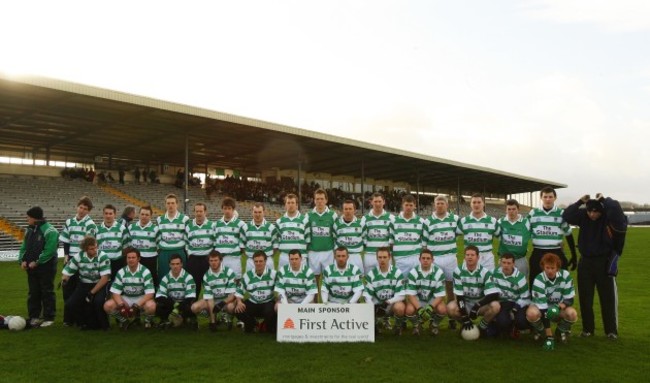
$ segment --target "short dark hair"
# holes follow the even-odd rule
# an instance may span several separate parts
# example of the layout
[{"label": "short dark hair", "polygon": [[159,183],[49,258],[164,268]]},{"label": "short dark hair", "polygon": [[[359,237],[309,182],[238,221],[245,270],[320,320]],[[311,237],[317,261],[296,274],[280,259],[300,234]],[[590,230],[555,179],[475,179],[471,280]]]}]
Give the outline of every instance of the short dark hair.
[{"label": "short dark hair", "polygon": [[182,262],[180,263],[183,264],[183,260],[181,256],[180,255],[175,253],[176,254],[172,254],[169,259],[169,261],[170,265],[172,261],[176,259],[178,259]]},{"label": "short dark hair", "polygon": [[97,240],[93,236],[87,235],[82,240],[80,244],[80,248],[85,252],[89,247],[97,244]]},{"label": "short dark hair", "polygon": [[389,247],[385,246],[381,246],[383,247],[380,247],[376,250],[376,254],[379,254],[379,252],[387,252],[390,258],[392,255]]},{"label": "short dark hair", "polygon": [[140,213],[143,210],[148,210],[152,215],[153,213],[153,211],[151,206],[149,205],[144,205],[140,207]]},{"label": "short dark hair", "polygon": [[349,251],[347,247],[343,246],[338,246],[335,250],[335,252],[345,251],[347,255],[348,254],[349,256]]},{"label": "short dark hair", "polygon": [[255,259],[253,258],[263,257],[266,261],[267,257],[267,254],[263,251],[259,250],[254,253],[252,258]]},{"label": "short dark hair", "polygon": [[221,261],[223,258],[223,254],[216,250],[212,250],[209,255],[209,258],[213,258],[218,257]]},{"label": "short dark hair", "polygon": [[378,192],[374,192],[376,193],[373,193],[371,197],[372,199],[377,198],[382,198],[382,200],[385,200],[384,196],[382,196],[384,195]]},{"label": "short dark hair", "polygon": [[113,210],[113,211],[115,215],[117,211],[115,206],[111,204],[107,204],[103,207],[102,211],[107,210],[105,209]]},{"label": "short dark hair", "polygon": [[433,254],[431,250],[427,249],[422,249],[420,253],[420,257],[424,254],[429,254],[433,259]]},{"label": "short dark hair", "polygon": [[510,199],[506,201],[506,205],[509,206],[513,206],[513,205],[517,207],[518,210],[520,207],[520,206],[517,200],[513,199]]},{"label": "short dark hair", "polygon": [[294,254],[298,254],[302,259],[302,255],[300,251],[301,250],[295,249],[291,249],[293,250],[290,250],[288,254],[289,256]]},{"label": "short dark hair", "polygon": [[91,200],[88,196],[82,196],[78,201],[76,206],[78,206],[83,205],[87,207],[90,212],[92,210],[94,205],[93,204]]},{"label": "short dark hair", "polygon": [[544,193],[545,194],[551,193],[555,196],[553,197],[557,197],[557,194],[555,189],[549,186],[546,186],[540,190],[540,199]]},{"label": "short dark hair", "polygon": [[469,250],[474,251],[478,256],[480,253],[478,247],[473,245],[468,245],[467,247],[466,245],[464,252],[467,252]]},{"label": "short dark hair", "polygon": [[168,199],[174,199],[178,204],[178,198],[175,194],[171,193],[169,194],[167,194],[165,198],[165,202]]},{"label": "short dark hair", "polygon": [[135,253],[136,254],[138,259],[142,258],[141,257],[141,252],[137,248],[131,247],[127,247],[123,249],[122,253],[125,258],[126,258],[127,255],[131,253]]},{"label": "short dark hair", "polygon": [[221,207],[222,208],[226,207],[230,207],[234,209],[236,208],[236,203],[234,199],[230,197],[225,197],[222,202]]},{"label": "short dark hair", "polygon": [[416,200],[414,196],[410,194],[407,194],[402,197],[402,203],[416,203]]},{"label": "short dark hair", "polygon": [[500,258],[503,259],[512,259],[514,262],[514,258],[515,259],[513,254],[509,253],[506,253],[502,254]]},{"label": "short dark hair", "polygon": [[485,201],[485,200],[484,196],[480,193],[475,193],[471,195],[471,199],[476,198],[480,198],[484,203]]},{"label": "short dark hair", "polygon": [[352,204],[355,209],[356,209],[356,202],[353,200],[348,198],[344,200],[343,204]]}]

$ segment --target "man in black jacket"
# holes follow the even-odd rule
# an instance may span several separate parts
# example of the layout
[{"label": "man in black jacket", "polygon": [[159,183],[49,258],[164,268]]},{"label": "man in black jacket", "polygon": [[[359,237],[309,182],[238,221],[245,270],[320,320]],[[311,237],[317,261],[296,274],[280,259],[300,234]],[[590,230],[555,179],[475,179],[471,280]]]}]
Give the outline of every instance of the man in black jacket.
[{"label": "man in black jacket", "polygon": [[595,199],[590,199],[589,195],[583,196],[580,200],[566,208],[562,217],[570,224],[580,226],[580,231],[578,241],[578,247],[581,254],[581,258],[578,267],[578,291],[583,328],[582,337],[592,337],[595,328],[593,307],[594,293],[597,288],[599,297],[605,332],[608,338],[614,340],[618,338],[618,324],[616,276],[618,272],[618,259],[621,255],[624,245],[627,226],[627,220],[618,201],[605,197],[598,193]]}]

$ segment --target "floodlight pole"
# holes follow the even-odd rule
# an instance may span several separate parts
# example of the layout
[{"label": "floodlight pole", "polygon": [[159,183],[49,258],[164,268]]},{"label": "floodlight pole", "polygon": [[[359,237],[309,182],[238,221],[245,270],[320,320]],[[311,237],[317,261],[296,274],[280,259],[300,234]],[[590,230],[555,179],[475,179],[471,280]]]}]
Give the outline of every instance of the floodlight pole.
[{"label": "floodlight pole", "polygon": [[297,203],[298,207],[298,211],[300,211],[301,207],[302,195],[301,178],[302,160],[300,155],[299,153],[298,164],[298,173],[297,177],[298,187],[298,199]]},{"label": "floodlight pole", "polygon": [[362,158],[361,165],[361,213],[362,217],[364,215],[365,205],[365,162]]},{"label": "floodlight pole", "polygon": [[188,172],[189,166],[189,137],[187,133],[186,132],[185,139],[185,170],[184,175],[185,179],[184,186],[184,211],[186,215],[188,212],[187,203],[188,205],[188,188],[189,170]]}]

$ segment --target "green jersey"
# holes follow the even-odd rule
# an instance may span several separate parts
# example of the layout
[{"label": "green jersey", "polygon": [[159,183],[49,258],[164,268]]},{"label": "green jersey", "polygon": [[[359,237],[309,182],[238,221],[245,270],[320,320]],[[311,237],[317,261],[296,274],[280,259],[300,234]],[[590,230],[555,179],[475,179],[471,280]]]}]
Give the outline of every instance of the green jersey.
[{"label": "green jersey", "polygon": [[258,251],[262,251],[269,257],[273,257],[274,250],[277,246],[277,240],[278,232],[276,227],[273,223],[269,223],[264,219],[260,225],[256,225],[253,220],[244,227],[243,236],[243,241],[246,255],[250,258],[252,258],[254,253]]},{"label": "green jersey", "polygon": [[115,220],[112,225],[107,227],[103,221],[97,228],[97,232],[96,237],[98,245],[98,250],[104,252],[111,261],[119,259],[123,256],[122,252],[123,248],[127,245],[129,240],[127,228]]},{"label": "green jersey", "polygon": [[448,213],[442,218],[438,218],[434,213],[424,221],[424,236],[426,243],[426,247],[433,253],[434,257],[449,256],[457,257],[457,243],[456,239],[459,217],[452,213]]},{"label": "green jersey", "polygon": [[97,227],[89,215],[87,215],[79,220],[75,217],[66,220],[60,235],[60,240],[62,243],[70,245],[69,256],[73,256],[81,251],[80,244],[84,237],[88,235],[96,237]]},{"label": "green jersey", "polygon": [[107,276],[111,273],[109,257],[104,252],[98,251],[97,255],[91,258],[83,251],[71,257],[69,262],[65,266],[62,272],[62,275],[71,276],[78,272],[79,272],[79,280],[83,283],[98,283],[102,276]]},{"label": "green jersey", "polygon": [[380,304],[390,300],[404,300],[404,283],[401,271],[396,267],[389,265],[389,269],[385,273],[380,270],[379,266],[372,269],[366,276],[365,295],[371,299],[374,304]]},{"label": "green jersey", "polygon": [[217,221],[215,225],[215,249],[225,256],[240,256],[243,245],[244,231],[246,224],[238,218],[233,217],[230,221],[226,222],[224,218]]},{"label": "green jersey", "polygon": [[187,254],[194,256],[208,256],[214,247],[215,238],[214,223],[207,219],[206,218],[202,224],[198,224],[195,219],[188,221],[185,227],[185,233],[187,244]]},{"label": "green jersey", "polygon": [[483,213],[482,217],[477,218],[470,214],[467,216],[460,219],[458,226],[457,233],[464,236],[464,245],[467,246],[472,245],[476,246],[481,254],[488,253],[492,253],[493,245],[492,246],[493,238],[500,235],[500,229],[498,225],[498,221],[495,218]]},{"label": "green jersey", "polygon": [[177,277],[174,277],[171,271],[162,278],[156,294],[156,298],[161,297],[169,298],[176,302],[180,302],[187,298],[196,298],[196,285],[192,275],[187,272],[183,269],[182,269]]},{"label": "green jersey", "polygon": [[536,208],[531,210],[528,217],[531,225],[533,247],[543,249],[553,249],[562,247],[563,237],[571,234],[571,227],[562,217],[563,210],[555,206],[547,212],[541,208]]},{"label": "green jersey", "polygon": [[[59,244],[59,234],[55,227],[46,221],[39,221],[34,225],[28,226],[18,255],[18,261],[20,262],[27,261],[30,256],[35,257],[34,261],[39,265],[42,265],[54,258],[56,258]],[[31,236],[37,236],[36,242],[44,242],[44,245],[36,258],[36,254],[26,254],[28,247],[32,250],[28,243],[31,243]]]},{"label": "green jersey", "polygon": [[274,289],[276,278],[276,271],[271,269],[265,268],[262,275],[257,275],[254,269],[246,272],[235,294],[236,297],[243,299],[246,293],[248,294],[248,300],[253,303],[258,304],[270,302],[274,300]]},{"label": "green jersey", "polygon": [[395,217],[391,214],[384,211],[378,216],[375,216],[373,212],[371,211],[361,219],[361,224],[363,231],[364,244],[366,254],[376,254],[377,249],[381,247],[388,247],[392,244],[391,240],[390,229],[391,225],[394,221]]},{"label": "green jersey", "polygon": [[158,246],[161,251],[178,250],[184,250],[186,245],[185,238],[185,228],[189,218],[184,214],[177,211],[175,217],[171,217],[166,214],[157,218],[157,222],[160,233],[160,240]]},{"label": "green jersey", "polygon": [[547,309],[549,305],[557,305],[566,300],[572,300],[575,296],[575,292],[571,275],[567,270],[559,269],[555,278],[552,280],[547,277],[545,272],[542,272],[535,277],[532,288],[532,303],[534,304],[541,310]]},{"label": "green jersey", "polygon": [[500,301],[505,302],[507,301],[514,302],[521,307],[527,307],[530,303],[530,294],[527,281],[525,275],[519,272],[519,270],[515,267],[512,274],[508,276],[505,275],[501,267],[493,272],[493,280],[496,286],[499,290]]},{"label": "green jersey", "polygon": [[498,250],[498,254],[501,255],[508,253],[512,254],[516,259],[523,258],[526,256],[528,246],[531,236],[531,226],[528,219],[519,215],[518,219],[513,222],[509,221],[507,217],[503,217],[499,219],[498,224],[501,230],[500,235],[500,241]]},{"label": "green jersey", "polygon": [[139,264],[134,272],[131,271],[128,265],[118,271],[117,275],[111,286],[110,291],[112,293],[134,298],[142,296],[146,294],[153,294],[155,291],[152,276],[149,270],[141,264]]},{"label": "green jersey", "polygon": [[236,291],[236,282],[235,284],[236,275],[229,267],[221,265],[220,269],[216,272],[209,268],[203,277],[203,300],[213,300],[217,302],[225,300],[230,294],[234,294]]},{"label": "green jersey", "polygon": [[295,217],[289,217],[286,213],[276,221],[276,226],[278,230],[278,247],[281,253],[288,254],[291,250],[296,249],[305,254],[307,247],[307,242],[309,238],[309,233],[308,229],[309,223],[307,215],[303,215],[298,212]]},{"label": "green jersey", "polygon": [[423,233],[423,221],[419,216],[415,214],[409,219],[405,218],[402,212],[400,215],[395,218],[391,226],[391,241],[393,245],[393,257],[396,258],[406,256],[410,256],[419,255],[422,248],[425,244]]},{"label": "green jersey", "polygon": [[131,246],[137,249],[141,252],[141,256],[147,258],[157,256],[158,244],[160,237],[160,233],[158,227],[151,222],[142,227],[141,224],[138,220],[130,226],[129,230],[130,246]]},{"label": "green jersey", "polygon": [[349,303],[354,294],[358,294],[357,299],[363,293],[363,285],[361,281],[361,273],[357,266],[348,263],[344,270],[340,270],[335,263],[326,267],[323,271],[321,289],[322,293],[328,294],[329,301],[336,303]]},{"label": "green jersey", "polygon": [[355,217],[349,222],[347,222],[341,217],[334,222],[333,229],[336,247],[343,246],[348,249],[349,254],[360,254],[363,250],[364,235],[361,221]]},{"label": "green jersey", "polygon": [[309,250],[318,252],[323,251],[332,251],[334,248],[334,240],[333,229],[334,223],[338,218],[335,212],[326,207],[325,211],[321,213],[318,213],[315,208],[310,212],[308,213],[309,223],[308,229],[309,233]]},{"label": "green jersey", "polygon": [[436,298],[442,297],[446,297],[445,284],[445,275],[441,268],[434,264],[432,264],[430,270],[426,271],[423,270],[421,264],[412,269],[407,278],[406,282],[405,295],[416,296],[419,301],[429,304]]},{"label": "green jersey", "polygon": [[472,271],[467,270],[466,265],[464,264],[454,270],[453,276],[454,294],[459,295],[472,300],[480,300],[485,296],[490,294],[499,293],[499,291],[495,285],[490,271],[479,264],[477,264],[476,269]]},{"label": "green jersey", "polygon": [[278,295],[287,299],[289,303],[302,303],[308,295],[316,295],[318,291],[313,271],[305,265],[301,266],[300,270],[296,272],[291,269],[290,265],[285,265],[279,270],[277,280],[275,287],[275,291]]}]

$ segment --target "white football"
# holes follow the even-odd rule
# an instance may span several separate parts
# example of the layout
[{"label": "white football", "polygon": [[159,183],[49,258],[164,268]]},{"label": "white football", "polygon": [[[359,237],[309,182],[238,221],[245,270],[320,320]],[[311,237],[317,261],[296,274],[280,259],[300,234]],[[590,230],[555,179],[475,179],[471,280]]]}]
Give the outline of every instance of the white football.
[{"label": "white football", "polygon": [[472,326],[472,328],[468,330],[463,329],[461,332],[461,337],[465,340],[471,341],[476,340],[480,337],[480,332],[477,326]]},{"label": "white football", "polygon": [[26,321],[23,317],[19,316],[14,316],[10,318],[8,322],[8,326],[9,330],[15,331],[19,331],[24,329],[26,326]]}]

